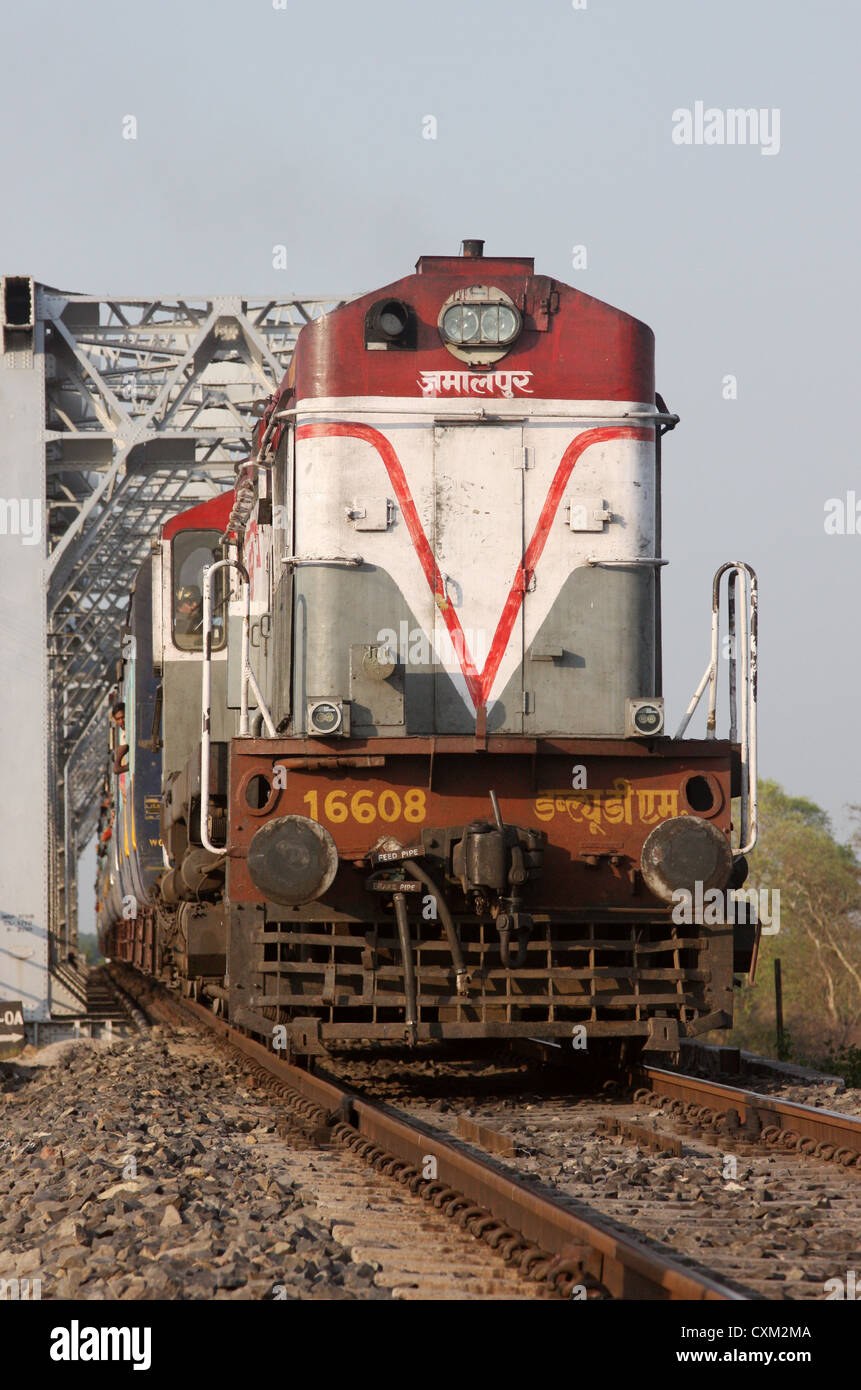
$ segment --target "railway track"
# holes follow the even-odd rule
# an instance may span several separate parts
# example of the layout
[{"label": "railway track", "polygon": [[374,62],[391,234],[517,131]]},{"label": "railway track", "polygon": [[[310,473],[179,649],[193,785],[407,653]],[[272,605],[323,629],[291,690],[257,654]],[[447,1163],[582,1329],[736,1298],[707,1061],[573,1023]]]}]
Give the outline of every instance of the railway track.
[{"label": "railway track", "polygon": [[[508,1062],[438,1061],[347,1053],[331,1060],[339,1075],[297,1069],[201,1007],[162,992],[162,1005],[188,1024],[203,1026],[241,1054],[257,1083],[280,1097],[318,1143],[344,1151],[400,1184],[405,1246],[409,1248],[411,1197],[499,1252],[523,1289],[533,1282],[557,1296],[654,1299],[753,1298],[810,1300],[825,1297],[827,1281],[861,1262],[861,1117],[663,1068],[641,1066],[628,1076],[628,1087],[572,1095],[572,1069],[547,1068],[557,1077],[553,1095],[541,1094],[540,1074]],[[357,1256],[385,1253],[358,1208],[335,1227],[348,1246],[351,1220]],[[477,1266],[491,1297],[523,1296]],[[473,1244],[449,1249],[451,1260],[463,1263]]]},{"label": "railway track", "polygon": [[447,1100],[442,1077],[436,1080],[437,1099],[428,1102],[428,1078],[420,1075],[410,1084],[408,1062],[381,1080],[369,1065],[346,1061],[355,1085],[365,1085],[460,1143],[496,1152],[511,1172],[552,1200],[588,1207],[626,1234],[668,1249],[701,1272],[770,1300],[813,1300],[827,1298],[831,1280],[844,1280],[861,1259],[861,1168],[857,1167],[861,1118],[658,1068],[637,1069],[624,1091],[614,1082],[603,1092],[571,1063],[522,1076],[516,1090],[452,1071]]},{"label": "railway track", "polygon": [[633,1082],[639,1081],[641,1089],[635,1093],[635,1099],[665,1107],[693,1129],[703,1132],[707,1130],[742,1143],[762,1143],[784,1151],[834,1162],[861,1172],[861,1117],[784,1099],[772,1094],[731,1086],[711,1080],[654,1067],[645,1067],[633,1073]]},{"label": "railway track", "polygon": [[[191,1000],[179,1000],[125,967],[114,967],[119,982],[147,1011],[205,1029],[241,1055],[254,1080],[284,1104],[318,1145],[337,1146],[398,1186],[403,1204],[422,1199],[428,1211],[445,1217],[453,1227],[473,1238],[454,1257],[469,1262],[465,1252],[486,1248],[500,1257],[494,1267],[516,1271],[522,1296],[530,1284],[554,1296],[637,1299],[734,1300],[746,1296],[736,1285],[685,1265],[672,1252],[626,1234],[587,1209],[576,1210],[534,1190],[508,1168],[431,1125],[361,1095],[329,1078],[294,1067]],[[344,1225],[335,1225],[339,1240],[345,1241]],[[510,1282],[502,1295],[513,1296]],[[357,1248],[368,1248],[365,1236]]]}]

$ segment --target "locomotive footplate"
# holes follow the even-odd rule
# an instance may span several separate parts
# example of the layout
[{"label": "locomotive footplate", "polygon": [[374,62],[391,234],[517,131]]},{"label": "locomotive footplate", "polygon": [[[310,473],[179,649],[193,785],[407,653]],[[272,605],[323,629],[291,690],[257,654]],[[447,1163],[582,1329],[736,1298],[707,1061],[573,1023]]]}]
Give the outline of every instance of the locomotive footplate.
[{"label": "locomotive footplate", "polygon": [[[733,924],[690,920],[646,885],[641,868],[642,847],[658,826],[687,817],[703,825],[704,854],[729,838],[734,748],[721,742],[497,739],[478,751],[470,738],[373,740],[376,766],[363,765],[363,741],[332,746],[311,740],[245,740],[232,746],[229,862],[229,1011],[260,1033],[286,1021],[299,1053],[347,1039],[405,1039],[408,1016],[410,1040],[519,1036],[641,1039],[654,1049],[676,1050],[680,1040],[732,1022]],[[699,853],[696,835],[684,853]],[[290,867],[302,855],[301,875]],[[314,835],[298,833],[310,821]]]}]

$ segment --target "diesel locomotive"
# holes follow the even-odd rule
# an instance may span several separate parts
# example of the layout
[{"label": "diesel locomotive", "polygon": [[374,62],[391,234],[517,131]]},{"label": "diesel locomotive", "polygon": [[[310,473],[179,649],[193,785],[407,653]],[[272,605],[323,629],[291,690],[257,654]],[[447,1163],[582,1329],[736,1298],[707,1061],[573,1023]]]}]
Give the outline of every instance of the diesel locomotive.
[{"label": "diesel locomotive", "polygon": [[[725,565],[714,580],[711,660],[677,734],[665,730],[661,661],[661,437],[678,423],[654,388],[654,334],[640,321],[548,276],[535,274],[532,259],[484,257],[482,242],[466,241],[459,256],[422,256],[414,273],[302,327],[288,373],[266,405],[234,490],[182,513],[165,525],[135,583],[114,692],[100,841],[99,916],[104,951],[154,973],[262,1038],[282,1023],[293,1055],[318,1054],[345,1041],[585,1037],[588,1046],[676,1051],[682,1040],[732,1024],[734,982],[751,968],[758,928],[743,915],[679,922],[678,891],[730,894],[742,884],[756,831],[756,578],[746,564]],[[716,737],[718,669],[730,675],[730,735]],[[706,738],[683,738],[694,705],[708,691]],[[719,660],[720,599],[725,576],[730,628],[729,660]]]}]

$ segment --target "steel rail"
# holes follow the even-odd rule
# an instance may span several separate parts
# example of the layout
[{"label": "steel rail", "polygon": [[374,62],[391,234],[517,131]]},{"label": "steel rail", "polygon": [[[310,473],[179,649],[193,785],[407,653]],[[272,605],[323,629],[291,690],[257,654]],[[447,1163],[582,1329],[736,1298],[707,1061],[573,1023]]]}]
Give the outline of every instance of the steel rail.
[{"label": "steel rail", "polygon": [[[170,1005],[213,1032],[280,1085],[326,1115],[333,1137],[393,1176],[413,1174],[412,1190],[423,1194],[478,1235],[484,1226],[502,1227],[498,1248],[516,1251],[524,1269],[551,1280],[567,1273],[569,1285],[578,1281],[581,1271],[616,1299],[742,1301],[751,1296],[687,1266],[671,1254],[642,1245],[622,1235],[594,1215],[577,1214],[540,1195],[496,1165],[466,1153],[384,1105],[377,1104],[321,1076],[296,1067],[194,1001],[167,996]],[[434,1159],[435,1179],[429,1182],[422,1179],[430,1158]]]},{"label": "steel rail", "polygon": [[861,1166],[861,1117],[776,1098],[770,1095],[726,1085],[707,1079],[654,1067],[641,1067],[632,1072],[633,1084],[638,1082],[656,1096],[678,1101],[689,1107],[719,1112],[724,1115],[733,1109],[751,1134],[757,1131],[763,1140],[818,1157],[832,1158],[848,1166]]}]

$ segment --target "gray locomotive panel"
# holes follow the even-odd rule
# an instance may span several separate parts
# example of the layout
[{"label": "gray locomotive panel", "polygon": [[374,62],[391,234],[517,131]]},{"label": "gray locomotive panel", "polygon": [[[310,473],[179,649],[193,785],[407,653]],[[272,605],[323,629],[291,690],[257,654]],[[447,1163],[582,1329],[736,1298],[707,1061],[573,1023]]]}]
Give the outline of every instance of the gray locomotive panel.
[{"label": "gray locomotive panel", "polygon": [[[310,698],[351,702],[351,733],[357,737],[469,733],[475,729],[475,718],[449,674],[437,662],[420,659],[433,652],[430,643],[415,637],[419,625],[389,575],[368,565],[354,570],[320,564],[297,570],[294,583],[293,707],[300,722]],[[654,694],[655,577],[652,567],[581,567],[569,576],[528,652],[488,712],[487,731],[578,736],[624,736],[626,699]],[[359,650],[392,642],[384,634],[395,634],[396,669],[389,679],[375,682],[357,676],[356,663]],[[282,666],[276,710],[286,712],[286,666]]]}]

